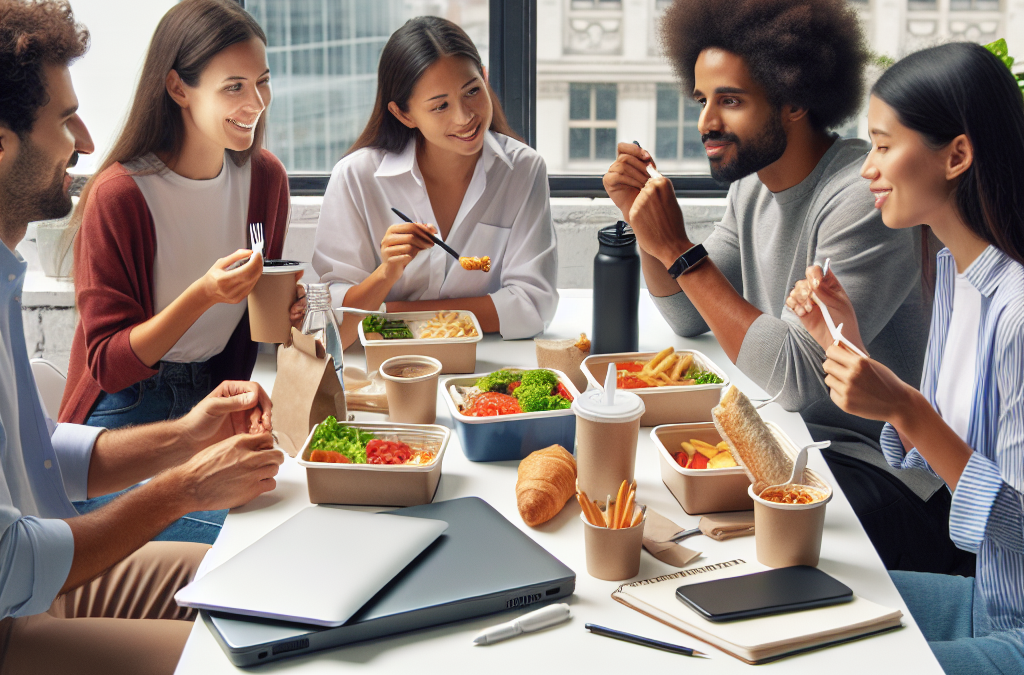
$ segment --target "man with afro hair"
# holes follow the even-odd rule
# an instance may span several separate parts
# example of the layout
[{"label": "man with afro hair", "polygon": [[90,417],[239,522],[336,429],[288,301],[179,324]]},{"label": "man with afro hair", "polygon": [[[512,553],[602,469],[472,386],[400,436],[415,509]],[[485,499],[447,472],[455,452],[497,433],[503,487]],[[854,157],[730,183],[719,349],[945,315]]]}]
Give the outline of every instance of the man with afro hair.
[{"label": "man with afro hair", "polygon": [[672,184],[662,177],[648,178],[647,168],[656,159],[633,143],[619,143],[617,159],[604,177],[605,188],[637,235],[646,282],[656,305],[677,334],[692,337],[711,329],[731,361],[788,410],[800,411],[814,439],[834,441],[823,454],[887,568],[972,575],[975,557],[954,547],[948,535],[950,495],[940,480],[920,470],[894,470],[887,465],[877,444],[882,424],[847,415],[832,403],[821,366],[825,358],[822,348],[785,304],[790,290],[815,265],[831,259],[830,273],[841,280],[861,321],[859,327],[846,327],[846,334],[911,385],[920,383],[931,307],[922,283],[922,240],[919,232],[886,229],[859,169],[870,146],[861,139],[840,139],[833,131],[856,116],[865,97],[864,71],[870,57],[855,11],[843,0],[678,0],[666,12],[661,26],[663,46],[681,82],[683,93],[701,104],[700,130],[714,179],[730,184],[724,217],[701,247],[690,241]]}]

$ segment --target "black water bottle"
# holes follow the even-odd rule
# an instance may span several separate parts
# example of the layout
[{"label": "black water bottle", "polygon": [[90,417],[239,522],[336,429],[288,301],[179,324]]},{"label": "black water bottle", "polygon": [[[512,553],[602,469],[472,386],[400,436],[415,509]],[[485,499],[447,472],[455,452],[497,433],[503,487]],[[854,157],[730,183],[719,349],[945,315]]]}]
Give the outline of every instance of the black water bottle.
[{"label": "black water bottle", "polygon": [[594,354],[638,351],[638,311],[641,263],[636,247],[636,237],[627,223],[621,221],[598,231],[599,251],[594,260],[592,350]]}]

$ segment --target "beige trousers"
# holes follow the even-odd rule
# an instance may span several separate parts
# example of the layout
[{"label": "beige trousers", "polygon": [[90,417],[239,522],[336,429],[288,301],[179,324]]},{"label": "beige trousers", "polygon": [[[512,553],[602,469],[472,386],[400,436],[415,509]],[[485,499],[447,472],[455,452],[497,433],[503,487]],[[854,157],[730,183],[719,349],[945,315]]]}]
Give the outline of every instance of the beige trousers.
[{"label": "beige trousers", "polygon": [[94,580],[73,591],[57,597],[47,612],[29,617],[0,620],[0,675],[22,675],[50,673],[96,675],[152,675],[173,673],[192,627],[196,611],[177,606],[173,599],[175,593],[192,580],[201,561],[210,547],[204,544],[173,542],[150,542]]}]

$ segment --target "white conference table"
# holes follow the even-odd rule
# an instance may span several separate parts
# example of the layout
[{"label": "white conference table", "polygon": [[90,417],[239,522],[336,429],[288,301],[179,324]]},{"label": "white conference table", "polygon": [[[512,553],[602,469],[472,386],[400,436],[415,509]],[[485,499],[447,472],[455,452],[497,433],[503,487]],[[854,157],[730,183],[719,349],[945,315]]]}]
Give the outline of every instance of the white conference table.
[{"label": "white conference table", "polygon": [[[319,652],[247,669],[232,666],[202,619],[195,622],[176,673],[283,672],[309,674],[348,672],[412,673],[416,675],[473,671],[487,673],[614,673],[684,669],[688,672],[717,673],[749,672],[753,667],[611,600],[610,594],[620,583],[599,580],[587,575],[579,506],[572,500],[553,520],[533,529],[525,525],[517,511],[514,491],[517,462],[475,463],[466,459],[453,432],[435,501],[478,495],[577,573],[576,590],[568,600],[574,617],[565,624],[486,647],[474,646],[471,639],[482,629],[525,612],[509,612]],[[812,451],[809,465],[836,486],[834,497],[828,506],[819,567],[851,587],[855,593],[881,605],[903,610],[903,629],[758,666],[757,671],[815,673],[942,673],[940,668],[818,450]],[[224,561],[309,504],[304,470],[289,457],[280,470],[277,489],[228,514],[223,530],[205,562],[212,567]],[[659,350],[668,345],[701,350],[723,368],[738,387],[754,397],[764,393],[733,366],[710,333],[690,340],[674,335],[643,291],[640,312],[640,350]],[[696,527],[700,516],[687,516],[661,481],[657,453],[648,428],[641,428],[636,460],[637,500],[685,527]],[[506,341],[487,335],[478,347],[477,372],[487,372],[508,365],[536,365],[533,340]],[[563,291],[557,314],[545,337],[575,337],[591,329],[591,291]],[[689,658],[593,635],[583,628],[588,621],[659,640],[694,647],[711,655],[709,660]],[[704,554],[690,565],[738,558],[755,559],[753,536],[718,542],[699,535],[683,543]],[[764,417],[778,423],[798,444],[812,440],[799,416],[772,403],[762,411]],[[638,580],[678,571],[643,552]],[[276,366],[272,357],[262,354],[253,377],[270,391]],[[288,568],[266,570],[265,583],[272,584],[276,575],[305,573],[301,559]],[[365,365],[359,345],[345,352],[346,365]],[[439,395],[437,423],[451,426],[450,416]],[[357,414],[357,418],[381,419],[380,414]]]}]

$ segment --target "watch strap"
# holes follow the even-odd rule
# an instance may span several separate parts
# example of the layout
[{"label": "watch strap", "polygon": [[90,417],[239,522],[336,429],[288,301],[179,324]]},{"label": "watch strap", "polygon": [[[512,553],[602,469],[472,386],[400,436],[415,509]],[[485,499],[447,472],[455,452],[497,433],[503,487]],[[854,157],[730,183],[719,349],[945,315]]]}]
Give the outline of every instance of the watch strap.
[{"label": "watch strap", "polygon": [[694,267],[707,257],[707,252],[705,248],[702,244],[697,244],[686,251],[669,267],[668,272],[673,279],[677,278]]}]

